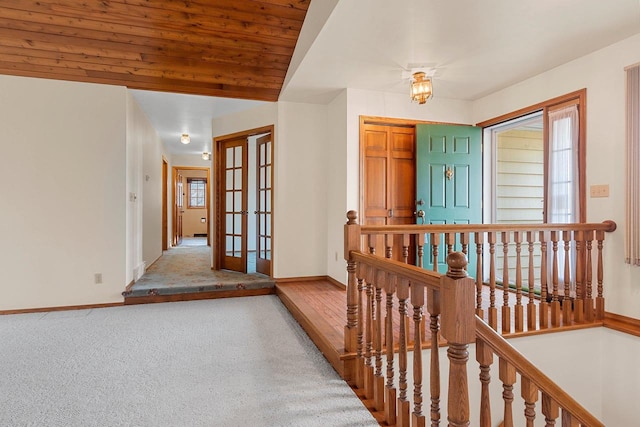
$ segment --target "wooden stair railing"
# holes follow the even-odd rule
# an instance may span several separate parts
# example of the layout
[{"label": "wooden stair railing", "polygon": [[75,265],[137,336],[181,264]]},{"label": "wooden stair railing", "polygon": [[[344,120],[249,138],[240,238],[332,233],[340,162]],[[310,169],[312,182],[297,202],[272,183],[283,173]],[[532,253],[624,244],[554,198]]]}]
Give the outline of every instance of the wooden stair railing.
[{"label": "wooden stair railing", "polygon": [[[487,321],[491,327],[503,334],[517,333],[587,323],[599,323],[603,321],[605,308],[603,295],[604,285],[603,253],[605,233],[616,230],[615,221],[599,223],[553,224],[490,224],[357,226],[353,231],[354,249],[361,250],[355,234],[359,234],[368,252],[419,266],[431,264],[434,271],[443,265],[445,256],[454,251],[460,251],[475,262],[475,270],[467,272],[476,282],[476,314]],[[352,226],[356,226],[356,212],[350,211],[353,221]],[[501,291],[502,303],[497,302]]]},{"label": "wooden stair railing", "polygon": [[[449,346],[448,355],[450,363],[448,408],[449,420],[455,424],[464,420],[468,412],[458,410],[468,405],[467,373],[468,345],[475,341],[474,284],[464,270],[467,261],[462,253],[449,254],[449,273],[444,275],[395,261],[351,250],[350,254],[350,281],[359,282],[361,291],[354,297],[365,307],[356,314],[359,321],[354,320],[354,310],[350,310],[351,320],[345,330],[346,350],[357,354],[355,359],[345,360],[345,378],[355,387],[363,389],[367,399],[371,399],[376,410],[383,411],[387,425],[410,426],[424,426],[426,422],[422,382],[423,374],[422,347],[423,341],[423,317],[426,309],[430,318],[431,343],[430,376],[430,405],[428,411],[432,426],[440,420],[440,391],[438,337],[440,333]],[[408,376],[409,353],[412,359],[412,381]],[[396,347],[398,351],[397,377],[394,364]],[[399,331],[398,338],[393,334],[396,318]],[[383,312],[382,295],[383,291],[386,297]],[[385,358],[386,370],[381,369]],[[362,290],[367,294],[365,302]]]},{"label": "wooden stair railing", "polygon": [[[514,398],[513,385],[520,376],[521,394],[525,408],[523,416],[527,426],[533,426],[537,414],[543,416],[547,426],[554,426],[557,418],[561,415],[562,426],[583,426],[596,427],[604,425],[556,384],[497,333],[480,318],[476,316],[476,359],[480,366],[481,396],[480,427],[488,427],[493,426],[491,419],[491,406],[489,390],[490,376],[490,370],[494,355],[498,357],[498,378],[503,384],[504,413],[497,419],[503,419],[503,427],[510,427],[514,425],[514,415],[512,411],[512,402]],[[536,404],[539,400],[541,394],[541,403],[537,411]]]},{"label": "wooden stair railing", "polygon": [[[445,238],[447,246],[447,275],[406,264],[408,257],[403,254],[403,262],[390,259],[391,250],[385,250],[387,258],[360,252],[362,236],[374,233],[373,227],[365,228],[357,224],[355,211],[350,211],[345,229],[345,256],[348,274],[347,293],[347,323],[344,330],[345,352],[356,356],[344,359],[344,377],[353,387],[363,390],[365,397],[373,402],[374,410],[383,412],[386,425],[409,426],[425,426],[427,415],[432,426],[439,425],[441,416],[440,397],[440,364],[438,346],[441,337],[448,348],[449,370],[447,408],[448,426],[470,426],[469,391],[467,380],[468,345],[476,341],[482,388],[481,426],[490,426],[489,394],[489,370],[494,352],[500,359],[500,378],[503,382],[505,405],[505,426],[512,425],[511,402],[517,373],[521,374],[528,426],[533,424],[538,389],[542,391],[542,410],[548,425],[554,425],[559,408],[563,408],[563,425],[602,425],[545,376],[514,350],[505,347],[492,331],[497,325],[486,326],[478,315],[479,284],[467,275],[466,253],[452,251],[456,241],[470,243],[468,238],[452,235],[450,228]],[[429,319],[428,330],[430,334],[429,391],[429,409],[424,409],[422,348],[427,330],[426,315]],[[602,243],[605,231],[610,231],[616,226],[609,224],[586,224],[591,231],[585,233],[597,239],[598,253],[598,285],[602,283]],[[592,239],[580,229],[577,242],[587,241],[587,252],[579,252],[589,263]],[[549,230],[552,246],[557,250],[558,230]],[[419,243],[426,232],[421,225],[412,238]],[[410,232],[404,226],[401,241],[408,246]],[[411,356],[413,379],[408,378],[409,352]],[[491,247],[497,232],[489,232],[487,241]],[[563,241],[568,242],[570,233],[563,233]],[[554,291],[557,287],[557,276],[554,272]],[[505,248],[509,237],[502,235]],[[516,283],[521,281],[520,273],[516,273]],[[385,239],[389,248],[393,237]],[[476,242],[486,241],[476,235]],[[396,350],[398,367],[394,365]],[[429,233],[438,233],[429,227]],[[544,230],[539,236],[544,240]],[[558,258],[554,252],[554,264]],[[395,235],[393,231],[384,235]]]}]

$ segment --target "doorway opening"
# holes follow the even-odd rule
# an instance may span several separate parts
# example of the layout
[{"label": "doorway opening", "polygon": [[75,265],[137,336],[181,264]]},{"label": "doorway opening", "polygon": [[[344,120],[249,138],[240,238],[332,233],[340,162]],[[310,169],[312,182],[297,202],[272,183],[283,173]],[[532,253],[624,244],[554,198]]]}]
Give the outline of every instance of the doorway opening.
[{"label": "doorway opening", "polygon": [[188,243],[191,247],[201,242],[205,245],[210,245],[209,221],[210,215],[210,207],[209,186],[211,181],[210,176],[210,168],[202,167],[173,166],[173,221],[172,246],[179,246]]},{"label": "doorway opening", "polygon": [[272,277],[273,203],[273,142],[274,126],[268,126],[238,133],[214,138],[216,174],[214,195],[216,217],[215,223],[214,268],[247,273],[260,273]]}]

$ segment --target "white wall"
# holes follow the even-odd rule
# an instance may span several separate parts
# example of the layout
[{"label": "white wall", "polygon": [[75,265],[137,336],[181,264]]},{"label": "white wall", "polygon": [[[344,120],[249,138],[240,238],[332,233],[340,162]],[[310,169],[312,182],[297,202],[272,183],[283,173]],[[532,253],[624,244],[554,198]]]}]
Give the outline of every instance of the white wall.
[{"label": "white wall", "polygon": [[640,318],[640,269],[624,264],[625,202],[625,118],[624,67],[640,61],[640,38],[639,34],[491,95],[473,102],[473,122],[480,122],[558,96],[587,87],[587,186],[598,184],[608,184],[610,188],[610,198],[587,198],[587,221],[596,223],[610,218],[618,224],[617,232],[606,235],[605,248],[605,287],[606,310],[628,316]]},{"label": "white wall", "polygon": [[[0,233],[3,241],[0,257],[0,310],[118,302],[122,301],[121,293],[127,284],[125,271],[126,243],[126,210],[127,190],[125,178],[126,144],[126,88],[120,87],[16,77],[0,75],[0,201]],[[94,284],[95,273],[102,273],[103,284]]]},{"label": "white wall", "polygon": [[276,138],[274,208],[274,256],[275,260],[274,273],[275,277],[292,277],[326,275],[327,267],[326,259],[327,249],[327,179],[335,170],[329,160],[327,137],[327,106],[319,105],[278,102],[278,130]]},{"label": "white wall", "polygon": [[638,424],[636,398],[640,392],[640,371],[637,367],[637,356],[640,352],[640,338],[605,328],[591,328],[581,330],[512,339],[508,341],[595,416],[608,426],[629,426]]},{"label": "white wall", "polygon": [[327,226],[327,274],[346,285],[346,266],[344,258],[344,239],[343,226],[346,222],[347,202],[347,146],[346,142],[347,132],[347,91],[345,90],[328,105],[327,145],[328,163],[331,167],[331,172],[328,177],[327,184],[327,204],[326,208]]},{"label": "white wall", "polygon": [[127,266],[133,267],[130,278],[137,280],[145,272],[146,268],[162,255],[162,156],[167,154],[164,145],[133,96],[127,90],[127,149],[128,153],[127,166],[128,175],[127,179],[129,192],[134,192],[137,196],[137,201],[128,203],[128,217],[132,219],[129,230],[128,239],[132,253]]}]

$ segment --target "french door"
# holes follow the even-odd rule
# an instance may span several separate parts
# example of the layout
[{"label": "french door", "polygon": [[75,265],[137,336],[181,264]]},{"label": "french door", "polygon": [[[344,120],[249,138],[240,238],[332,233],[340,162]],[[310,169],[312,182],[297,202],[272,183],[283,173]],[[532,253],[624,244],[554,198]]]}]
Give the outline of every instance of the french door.
[{"label": "french door", "polygon": [[257,139],[256,151],[256,210],[254,213],[256,216],[256,271],[263,274],[270,275],[271,267],[271,221],[272,213],[271,206],[272,184],[272,142],[271,133]]},{"label": "french door", "polygon": [[217,179],[216,188],[216,245],[215,268],[232,270],[247,273],[256,272],[272,276],[273,242],[273,125],[240,133],[215,138]]},{"label": "french door", "polygon": [[223,234],[220,242],[221,250],[221,268],[242,272],[247,272],[247,194],[246,190],[247,182],[247,170],[248,156],[246,146],[246,138],[223,141],[221,163],[223,167],[221,185],[222,195],[221,200],[222,224]]}]

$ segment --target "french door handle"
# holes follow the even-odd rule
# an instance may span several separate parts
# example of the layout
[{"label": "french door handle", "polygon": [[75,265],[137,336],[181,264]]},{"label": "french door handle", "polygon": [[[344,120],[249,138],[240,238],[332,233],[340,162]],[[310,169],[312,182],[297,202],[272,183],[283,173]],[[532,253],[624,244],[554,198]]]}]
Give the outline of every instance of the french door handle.
[{"label": "french door handle", "polygon": [[389,218],[393,218],[393,209],[389,209],[388,212],[388,216]]}]

